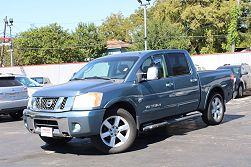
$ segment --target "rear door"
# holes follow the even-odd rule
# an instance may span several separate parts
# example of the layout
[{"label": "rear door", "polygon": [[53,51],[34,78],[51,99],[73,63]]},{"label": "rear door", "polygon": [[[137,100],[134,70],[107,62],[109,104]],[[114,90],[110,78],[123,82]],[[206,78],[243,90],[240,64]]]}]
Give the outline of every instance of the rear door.
[{"label": "rear door", "polygon": [[173,100],[175,101],[178,107],[178,108],[175,112],[175,114],[179,114],[184,113],[191,111],[196,110],[199,104],[200,98],[200,92],[199,81],[197,76],[197,72],[192,69],[184,53],[180,52],[175,52],[177,53],[169,53],[165,56],[167,64],[167,65],[170,69],[170,75],[172,75],[174,84],[174,92],[172,95]]}]

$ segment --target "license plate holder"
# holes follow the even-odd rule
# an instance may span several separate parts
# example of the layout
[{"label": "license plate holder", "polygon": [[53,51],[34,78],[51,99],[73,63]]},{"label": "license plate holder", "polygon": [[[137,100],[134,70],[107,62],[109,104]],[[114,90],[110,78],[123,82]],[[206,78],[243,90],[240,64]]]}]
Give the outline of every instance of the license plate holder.
[{"label": "license plate holder", "polygon": [[53,137],[53,128],[49,127],[41,127],[41,136],[48,137]]}]

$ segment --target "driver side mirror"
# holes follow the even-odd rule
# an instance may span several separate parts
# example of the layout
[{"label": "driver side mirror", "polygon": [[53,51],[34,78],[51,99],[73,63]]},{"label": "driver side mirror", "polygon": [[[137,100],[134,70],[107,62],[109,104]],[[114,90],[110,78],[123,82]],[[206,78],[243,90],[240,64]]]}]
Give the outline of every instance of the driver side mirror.
[{"label": "driver side mirror", "polygon": [[243,71],[242,70],[241,75],[247,75],[249,73],[247,71]]},{"label": "driver side mirror", "polygon": [[151,66],[153,67],[149,67],[147,71],[147,80],[154,80],[158,79],[158,68],[155,66]]},{"label": "driver side mirror", "polygon": [[143,81],[150,80],[154,80],[158,79],[158,76],[159,72],[157,67],[155,66],[151,67],[149,67],[147,71],[147,73],[137,73],[137,80],[139,83]]}]

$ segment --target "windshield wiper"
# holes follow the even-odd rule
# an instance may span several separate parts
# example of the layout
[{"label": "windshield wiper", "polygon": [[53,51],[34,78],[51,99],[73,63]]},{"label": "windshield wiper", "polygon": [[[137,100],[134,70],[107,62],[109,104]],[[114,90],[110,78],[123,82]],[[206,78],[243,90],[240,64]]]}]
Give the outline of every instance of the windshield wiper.
[{"label": "windshield wiper", "polygon": [[85,78],[74,78],[70,79],[70,81],[77,80],[85,80]]},{"label": "windshield wiper", "polygon": [[104,77],[95,76],[91,77],[86,77],[82,79],[101,79],[106,80],[110,80],[112,79],[108,77]]}]

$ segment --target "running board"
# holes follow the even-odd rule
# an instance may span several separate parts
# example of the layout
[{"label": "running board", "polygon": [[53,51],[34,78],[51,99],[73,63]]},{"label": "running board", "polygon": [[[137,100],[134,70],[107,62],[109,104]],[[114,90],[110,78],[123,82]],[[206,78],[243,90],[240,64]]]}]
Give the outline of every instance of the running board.
[{"label": "running board", "polygon": [[157,128],[161,127],[175,123],[183,121],[191,118],[198,117],[202,115],[200,112],[191,112],[193,113],[189,113],[184,116],[173,118],[165,120],[162,122],[154,124],[149,124],[143,127],[143,131],[147,131]]}]

